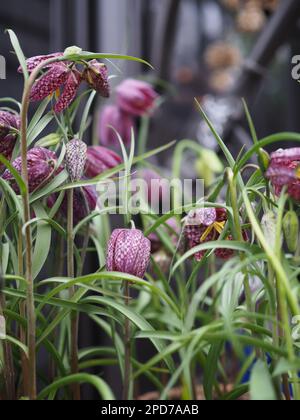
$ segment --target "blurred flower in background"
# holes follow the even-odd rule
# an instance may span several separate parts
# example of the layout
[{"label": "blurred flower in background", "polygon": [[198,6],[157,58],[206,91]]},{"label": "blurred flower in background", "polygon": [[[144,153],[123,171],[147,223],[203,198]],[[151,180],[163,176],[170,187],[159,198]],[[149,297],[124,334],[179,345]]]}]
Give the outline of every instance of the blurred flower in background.
[{"label": "blurred flower in background", "polygon": [[119,134],[123,141],[126,146],[130,145],[131,139],[132,130],[136,131],[135,130],[136,124],[134,117],[131,115],[122,111],[120,108],[115,105],[109,105],[104,107],[101,111],[99,121],[98,129],[98,133],[99,139],[101,144],[105,146],[117,146],[119,143],[117,133]]},{"label": "blurred flower in background", "polygon": [[126,146],[129,146],[131,142],[132,130],[136,133],[136,118],[151,114],[154,110],[159,96],[155,91],[151,84],[143,81],[132,79],[125,79],[116,89],[116,93],[115,104],[105,106],[100,112],[98,128],[98,135],[100,143],[106,146],[115,146],[119,144],[117,132]]}]

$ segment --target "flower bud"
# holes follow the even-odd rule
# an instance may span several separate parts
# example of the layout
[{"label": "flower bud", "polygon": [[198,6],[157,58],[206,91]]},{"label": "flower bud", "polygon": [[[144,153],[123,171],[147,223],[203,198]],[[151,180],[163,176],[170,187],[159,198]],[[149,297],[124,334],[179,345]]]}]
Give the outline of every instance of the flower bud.
[{"label": "flower bud", "polygon": [[[37,147],[28,151],[27,156],[28,180],[29,191],[30,193],[39,189],[43,187],[53,179],[53,177],[61,171],[61,168],[56,169],[57,161],[57,157],[55,153],[47,149],[41,147]],[[9,170],[6,170],[3,175],[3,179],[9,182],[11,186],[17,194],[19,192],[19,188],[17,183],[14,177]],[[22,162],[21,157],[18,157],[12,164],[15,169],[21,174],[22,170]]]},{"label": "flower bud", "polygon": [[66,164],[66,168],[69,174],[71,181],[73,182],[77,181],[81,179],[84,172],[87,156],[87,145],[82,141],[77,139],[73,139],[67,143],[66,150],[65,160]]},{"label": "flower bud", "polygon": [[117,96],[117,106],[125,112],[134,116],[142,116],[149,113],[149,112],[153,111],[158,95],[150,84],[145,82],[133,79],[127,79],[119,85],[116,90]]},{"label": "flower bud", "polygon": [[261,167],[266,171],[268,168],[270,164],[270,159],[271,159],[269,154],[265,149],[261,148],[259,150],[259,159]]},{"label": "flower bud", "polygon": [[295,253],[298,247],[299,243],[299,220],[297,214],[293,211],[288,211],[284,217],[283,222],[283,229],[285,238],[288,248],[290,252]]},{"label": "flower bud", "polygon": [[120,145],[116,134],[114,130],[120,135],[125,145],[130,145],[131,141],[132,129],[135,129],[136,124],[134,119],[131,115],[124,112],[117,107],[117,106],[111,105],[104,107],[100,115],[98,131],[99,139],[100,143],[106,146]]},{"label": "flower bud", "polygon": [[150,241],[144,236],[142,231],[135,229],[118,229],[113,232],[109,242],[107,256],[107,270],[112,272],[113,271],[125,273],[141,278],[144,278],[148,266],[150,261],[151,245]]}]

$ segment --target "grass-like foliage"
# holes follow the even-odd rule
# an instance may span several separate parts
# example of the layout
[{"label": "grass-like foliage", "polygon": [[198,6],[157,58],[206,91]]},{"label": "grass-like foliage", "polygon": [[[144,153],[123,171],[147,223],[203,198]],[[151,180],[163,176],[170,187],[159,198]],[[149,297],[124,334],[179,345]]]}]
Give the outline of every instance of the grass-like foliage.
[{"label": "grass-like foliage", "polygon": [[[12,156],[0,155],[0,168],[10,172],[12,179],[0,176],[0,256],[1,278],[0,303],[0,399],[80,399],[80,385],[87,384],[95,388],[101,399],[113,399],[117,397],[103,370],[105,366],[115,366],[124,385],[124,398],[135,399],[142,379],[146,379],[153,398],[167,400],[175,397],[180,399],[234,400],[242,398],[275,400],[300,399],[299,322],[299,207],[289,193],[289,185],[276,192],[266,176],[269,161],[264,148],[289,141],[300,142],[300,135],[296,133],[279,133],[259,140],[246,105],[245,111],[254,146],[234,157],[212,125],[199,104],[199,119],[204,118],[218,142],[224,165],[218,161],[218,173],[211,183],[202,202],[191,202],[189,206],[179,209],[175,199],[171,211],[159,216],[148,211],[134,218],[147,238],[156,233],[160,251],[153,253],[144,279],[127,272],[108,271],[106,267],[107,246],[111,231],[110,217],[105,210],[90,210],[79,221],[75,220],[74,194],[112,178],[123,177],[128,188],[131,176],[153,156],[167,150],[173,157],[173,178],[179,177],[187,150],[200,160],[205,151],[196,141],[184,140],[149,151],[145,150],[149,120],[143,118],[136,148],[133,134],[130,152],[122,142],[123,162],[92,178],[82,177],[71,182],[65,163],[69,140],[76,138],[89,143],[89,129],[95,92],[85,91],[60,115],[52,110],[55,94],[42,100],[33,114],[29,108],[31,88],[46,74],[50,65],[86,65],[92,60],[134,60],[147,63],[134,57],[90,53],[75,49],[57,57],[48,58],[30,73],[17,38],[13,32],[8,32],[23,73],[24,89],[22,103],[6,97],[0,102],[6,112],[20,115],[20,127],[10,132],[16,139]],[[200,207],[226,209],[227,221],[218,225],[222,232],[210,240],[208,231],[195,246],[184,248],[184,219],[189,211]],[[31,189],[31,174],[27,155],[37,145],[57,154],[57,160],[51,174],[40,187]],[[78,320],[83,314],[97,329],[99,337],[105,337],[106,346],[78,348]],[[97,261],[98,271],[88,273],[90,257]],[[180,232],[174,232],[167,223],[174,218],[180,227]],[[126,213],[121,228],[130,228],[131,216]],[[146,345],[152,357],[145,361],[140,351]],[[218,249],[230,255],[226,260],[218,259]],[[20,155],[22,164],[19,171],[12,163]],[[67,209],[63,216],[59,210],[65,201]],[[45,136],[45,130],[54,126],[53,134]],[[55,204],[49,206],[49,199],[55,195]],[[125,205],[128,199],[128,189],[125,190]],[[85,209],[89,206],[86,198],[83,205]],[[141,153],[135,157],[135,148]]]}]

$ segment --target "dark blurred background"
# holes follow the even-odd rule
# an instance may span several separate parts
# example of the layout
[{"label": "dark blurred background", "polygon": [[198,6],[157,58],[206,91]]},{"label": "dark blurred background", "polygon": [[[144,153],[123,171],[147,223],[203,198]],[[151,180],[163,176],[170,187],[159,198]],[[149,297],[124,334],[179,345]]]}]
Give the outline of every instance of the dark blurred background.
[{"label": "dark blurred background", "polygon": [[[123,62],[119,64],[123,74],[119,77],[140,76],[151,78],[167,99],[153,118],[149,146],[153,147],[176,139],[189,138],[197,140],[206,147],[215,148],[214,140],[202,132],[199,115],[194,104],[194,96],[207,103],[207,94],[212,95],[209,100],[210,114],[225,119],[220,128],[229,146],[236,154],[249,140],[243,119],[239,114],[233,118],[234,122],[227,126],[243,95],[248,102],[260,137],[279,131],[298,131],[300,127],[299,109],[300,105],[300,87],[291,76],[291,56],[300,53],[299,0],[282,0],[278,6],[276,1],[270,0],[271,8],[265,6],[260,15],[250,14],[242,19],[241,11],[235,9],[236,0],[23,0],[0,1],[0,54],[7,59],[7,80],[0,80],[1,97],[10,96],[20,100],[22,92],[22,77],[17,72],[17,60],[13,53],[5,29],[10,28],[16,32],[26,57],[62,50],[71,45],[77,45],[86,50],[126,54],[142,57],[154,65],[155,71],[150,73],[143,65]],[[81,345],[88,346],[100,344],[99,329],[89,325],[81,330]],[[108,369],[106,374],[108,382],[114,385],[116,392],[120,392],[121,383],[118,370]],[[238,100],[226,116],[227,98]],[[85,389],[85,398],[93,398],[90,389]],[[147,351],[143,351],[142,357],[148,358]],[[216,103],[220,98],[224,101],[221,105]],[[162,165],[166,166],[170,163],[165,159]],[[252,0],[248,0],[243,3],[254,4]],[[282,11],[277,10],[284,4]]]}]

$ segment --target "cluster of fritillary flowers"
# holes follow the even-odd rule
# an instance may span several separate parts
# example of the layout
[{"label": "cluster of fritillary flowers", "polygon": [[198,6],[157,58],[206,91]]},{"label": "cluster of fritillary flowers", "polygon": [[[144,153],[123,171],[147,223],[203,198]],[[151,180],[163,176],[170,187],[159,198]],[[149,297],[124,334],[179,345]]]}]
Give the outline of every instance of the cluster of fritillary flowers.
[{"label": "cluster of fritillary flowers", "polygon": [[27,60],[27,69],[30,74],[45,61],[45,66],[44,72],[36,81],[31,91],[30,98],[31,101],[40,101],[50,96],[55,94],[57,98],[54,108],[55,113],[60,113],[68,108],[75,98],[79,88],[82,82],[87,82],[90,87],[98,92],[102,96],[106,98],[110,97],[110,89],[108,79],[108,70],[106,65],[95,60],[86,63],[83,70],[78,68],[77,64],[73,62],[63,61],[55,61],[50,64],[46,64],[49,59],[58,60],[63,57],[64,53],[55,53],[53,54],[33,57]]}]

